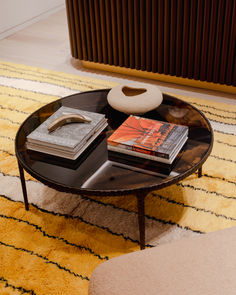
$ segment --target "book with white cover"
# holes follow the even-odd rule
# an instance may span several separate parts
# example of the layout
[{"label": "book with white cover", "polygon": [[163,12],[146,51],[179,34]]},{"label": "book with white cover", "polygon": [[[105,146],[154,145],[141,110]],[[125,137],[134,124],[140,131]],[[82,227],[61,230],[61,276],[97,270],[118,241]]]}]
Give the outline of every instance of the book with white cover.
[{"label": "book with white cover", "polygon": [[[26,145],[28,149],[63,157],[70,159],[74,159],[78,157],[85,149],[107,126],[107,121],[104,114],[86,111],[62,106],[52,115],[46,120],[27,136]],[[80,123],[76,123],[66,124],[52,132],[48,132],[48,125],[56,119],[64,114],[78,114],[90,118],[92,122]]]}]

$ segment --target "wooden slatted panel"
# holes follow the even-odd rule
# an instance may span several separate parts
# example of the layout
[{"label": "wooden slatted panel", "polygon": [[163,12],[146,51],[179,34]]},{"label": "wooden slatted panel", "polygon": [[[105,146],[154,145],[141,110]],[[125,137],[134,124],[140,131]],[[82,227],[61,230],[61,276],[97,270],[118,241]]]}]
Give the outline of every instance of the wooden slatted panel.
[{"label": "wooden slatted panel", "polygon": [[236,5],[234,0],[104,0],[66,0],[69,33],[72,56],[79,59],[141,70],[148,71],[193,79],[236,86],[235,69]]}]

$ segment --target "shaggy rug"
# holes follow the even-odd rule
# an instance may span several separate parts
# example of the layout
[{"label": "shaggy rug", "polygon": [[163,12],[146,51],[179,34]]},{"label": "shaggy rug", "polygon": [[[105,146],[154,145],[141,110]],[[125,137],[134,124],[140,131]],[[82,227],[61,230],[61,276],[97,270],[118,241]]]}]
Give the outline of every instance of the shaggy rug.
[{"label": "shaggy rug", "polygon": [[[128,197],[88,197],[58,192],[45,186],[26,174],[30,210],[25,212],[14,147],[15,135],[22,121],[35,110],[46,103],[77,92],[95,89],[109,88],[117,84],[105,81],[5,62],[0,62],[0,195],[0,294],[87,294],[90,275],[97,265],[113,257],[139,249],[136,200],[134,196]],[[183,96],[175,95],[200,109],[210,119],[214,132],[214,144],[213,151],[203,167],[203,177],[199,178],[194,174],[178,184],[162,190],[150,192],[146,200],[146,241],[148,247],[187,237],[218,230],[236,225],[236,106]]]}]

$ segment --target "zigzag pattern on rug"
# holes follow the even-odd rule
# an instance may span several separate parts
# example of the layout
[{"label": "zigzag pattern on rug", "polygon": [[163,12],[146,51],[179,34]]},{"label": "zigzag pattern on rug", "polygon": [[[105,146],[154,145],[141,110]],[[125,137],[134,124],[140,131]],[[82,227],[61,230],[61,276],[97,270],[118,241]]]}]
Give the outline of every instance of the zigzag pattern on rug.
[{"label": "zigzag pattern on rug", "polygon": [[[45,104],[67,95],[82,91],[114,87],[116,83],[41,69],[0,61],[0,195],[0,292],[8,292],[12,294],[87,294],[88,282],[93,269],[99,264],[113,257],[139,249],[136,197],[90,197],[61,193],[45,186],[26,174],[30,210],[25,212],[14,147],[15,135],[21,123],[34,111]],[[194,174],[178,184],[149,194],[146,200],[146,239],[148,248],[173,240],[218,230],[236,225],[236,106],[195,98],[175,95],[192,104],[202,111],[210,121],[214,131],[214,145],[212,153],[203,166],[203,177],[199,178]]]}]

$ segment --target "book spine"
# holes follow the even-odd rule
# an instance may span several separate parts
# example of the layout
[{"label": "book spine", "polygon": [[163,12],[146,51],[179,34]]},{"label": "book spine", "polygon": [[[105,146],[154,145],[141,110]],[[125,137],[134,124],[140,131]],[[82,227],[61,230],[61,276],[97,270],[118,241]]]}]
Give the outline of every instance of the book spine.
[{"label": "book spine", "polygon": [[169,158],[169,157],[176,145],[178,145],[181,140],[186,133],[187,133],[186,128],[178,127],[180,126],[175,126],[169,133],[166,138],[162,145],[159,146],[158,149],[155,154],[158,156],[162,156],[165,155],[165,157]]},{"label": "book spine", "polygon": [[[112,147],[124,150],[132,151],[138,153],[140,153],[152,156],[156,156],[156,154],[154,153],[151,152],[153,151],[143,148],[133,145],[128,145],[120,143],[119,144],[115,144],[112,142],[108,142],[108,145],[112,146]],[[165,154],[163,157],[164,158],[168,159],[168,156],[167,158]]]},{"label": "book spine", "polygon": [[[148,152],[146,152],[145,147],[144,149],[139,147],[139,152],[140,152],[147,153],[154,156],[160,157],[162,158],[169,159],[171,156],[176,147],[181,141],[186,133],[186,129],[181,126],[174,126],[169,132],[167,136],[162,144],[158,146],[156,150],[148,150]],[[136,147],[135,146],[135,150],[138,151],[138,148]]]},{"label": "book spine", "polygon": [[149,150],[144,149],[140,147],[138,147],[134,145],[133,147],[132,145],[132,150],[140,153],[152,155],[152,152]]},{"label": "book spine", "polygon": [[171,161],[167,159],[163,158],[162,158],[148,154],[142,153],[128,149],[124,149],[117,146],[108,145],[108,150],[114,151],[119,153],[124,154],[135,156],[141,158],[143,158],[159,162],[169,164],[171,164]]}]

